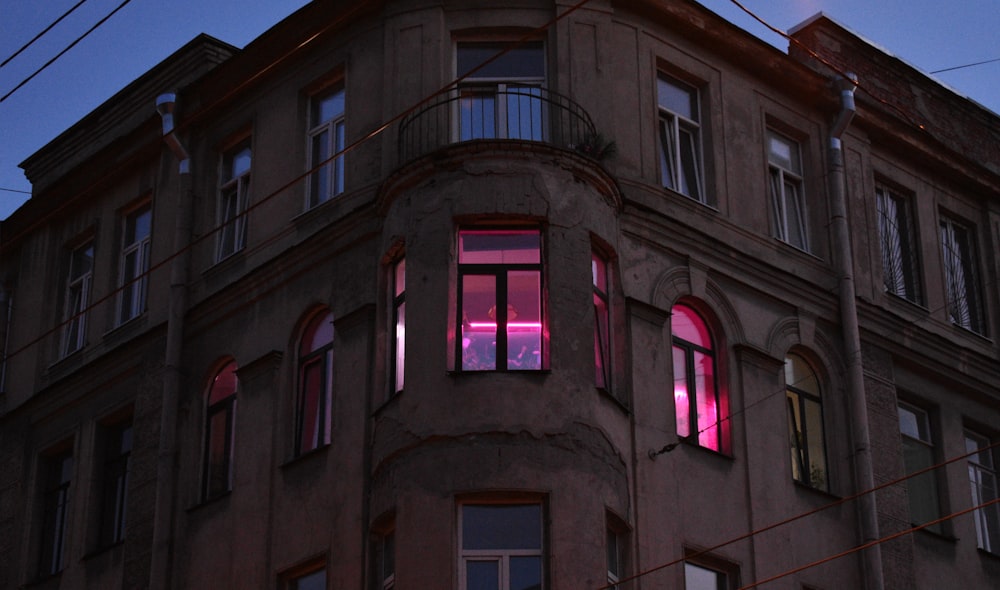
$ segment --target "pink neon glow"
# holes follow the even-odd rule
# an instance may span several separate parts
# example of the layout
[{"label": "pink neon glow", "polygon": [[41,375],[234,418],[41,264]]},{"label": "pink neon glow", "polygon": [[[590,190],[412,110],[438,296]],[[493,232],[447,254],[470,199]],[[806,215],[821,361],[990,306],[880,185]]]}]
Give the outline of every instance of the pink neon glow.
[{"label": "pink neon glow", "polygon": [[[511,322],[506,324],[508,328],[530,328],[536,330],[541,330],[541,324],[537,322]],[[470,322],[469,326],[474,329],[486,329],[495,330],[497,326],[495,322]]]}]

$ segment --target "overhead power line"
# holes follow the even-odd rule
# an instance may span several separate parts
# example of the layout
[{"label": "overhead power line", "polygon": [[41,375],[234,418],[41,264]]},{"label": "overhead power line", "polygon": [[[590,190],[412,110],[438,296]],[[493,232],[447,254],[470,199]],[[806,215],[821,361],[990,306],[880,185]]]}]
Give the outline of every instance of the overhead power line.
[{"label": "overhead power line", "polygon": [[1,103],[39,74],[91,33],[99,27],[125,6],[131,2],[131,0],[125,0],[84,33],[78,37],[52,58],[8,92],[4,96],[0,98]]},{"label": "overhead power line", "polygon": [[2,187],[0,187],[0,191],[12,192],[14,193],[29,194],[27,195],[33,194],[29,191],[21,190]]},{"label": "overhead power line", "polygon": [[70,14],[87,1],[88,0],[80,0],[80,1],[56,19],[29,41],[7,58],[0,64],[0,68],[6,65],[40,38]]},{"label": "overhead power line", "polygon": [[957,70],[975,66],[987,64],[996,62],[1000,62],[1000,58],[995,58],[987,60],[968,64],[951,67],[937,70],[929,72],[931,74],[935,74]]}]

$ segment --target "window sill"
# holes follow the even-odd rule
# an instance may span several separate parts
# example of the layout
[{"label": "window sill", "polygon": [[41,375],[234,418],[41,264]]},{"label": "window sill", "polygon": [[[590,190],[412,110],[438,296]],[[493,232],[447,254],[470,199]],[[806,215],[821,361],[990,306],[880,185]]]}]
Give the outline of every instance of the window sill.
[{"label": "window sill", "polygon": [[678,437],[678,442],[686,448],[690,448],[697,449],[701,452],[707,453],[708,455],[734,462],[735,458],[733,455],[707,447],[701,445],[689,437]]},{"label": "window sill", "polygon": [[718,207],[708,202],[707,197],[706,200],[701,200],[690,196],[669,187],[663,186],[661,185],[662,190],[667,194],[681,198],[688,202],[692,203],[711,211],[715,213],[719,213]]},{"label": "window sill", "polygon": [[977,552],[985,559],[993,560],[998,563],[1000,563],[1000,554],[989,551],[980,547],[977,547]]},{"label": "window sill", "polygon": [[120,551],[124,546],[126,540],[122,539],[113,543],[101,546],[85,554],[82,559],[88,561],[100,558],[115,552],[116,550]]},{"label": "window sill", "polygon": [[[947,542],[951,544],[955,544],[960,540],[952,534],[945,532],[940,532],[927,528],[921,528],[914,532],[921,534],[917,538],[933,539],[939,541]],[[921,526],[919,524],[911,523],[911,527]]]},{"label": "window sill", "polygon": [[599,395],[604,398],[610,401],[621,411],[627,416],[631,415],[631,411],[626,402],[622,400],[606,387],[596,387]]},{"label": "window sill", "polygon": [[889,304],[908,308],[913,311],[919,312],[923,314],[929,314],[930,310],[921,303],[907,298],[887,290],[884,290],[883,292],[887,300],[895,303]]},{"label": "window sill", "polygon": [[837,501],[842,500],[842,497],[830,491],[815,487],[800,481],[793,478],[792,480],[796,489],[801,490],[806,493],[820,497],[828,501]]},{"label": "window sill", "polygon": [[231,489],[207,498],[203,498],[195,504],[186,509],[187,513],[192,513],[209,506],[226,502],[232,493]]},{"label": "window sill", "polygon": [[327,451],[331,446],[329,442],[308,451],[294,456],[280,465],[281,469],[290,469],[297,465],[311,462],[314,458],[325,455]]}]

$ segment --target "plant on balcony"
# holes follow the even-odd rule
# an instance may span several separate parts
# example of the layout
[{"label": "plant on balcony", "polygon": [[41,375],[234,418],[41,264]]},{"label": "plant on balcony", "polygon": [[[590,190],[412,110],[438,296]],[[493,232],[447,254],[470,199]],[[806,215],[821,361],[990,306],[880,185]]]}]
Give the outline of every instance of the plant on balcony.
[{"label": "plant on balcony", "polygon": [[584,155],[595,159],[599,161],[612,157],[616,154],[617,148],[615,142],[607,139],[600,133],[595,132],[586,134],[579,143],[570,146],[571,148]]}]

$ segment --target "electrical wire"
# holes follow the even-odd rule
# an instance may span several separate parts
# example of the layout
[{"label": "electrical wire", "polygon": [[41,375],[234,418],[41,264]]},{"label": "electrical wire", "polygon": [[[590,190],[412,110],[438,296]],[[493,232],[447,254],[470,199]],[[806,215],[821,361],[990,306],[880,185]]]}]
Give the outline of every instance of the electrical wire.
[{"label": "electrical wire", "polygon": [[1000,57],[988,60],[967,64],[952,67],[936,70],[929,72],[931,74],[936,74],[946,72],[977,66],[996,62],[1000,61]]},{"label": "electrical wire", "polygon": [[952,457],[940,462],[904,475],[871,488],[843,497],[824,505],[781,520],[711,546],[690,553],[682,557],[647,569],[628,577],[622,578],[617,582],[600,587],[595,590],[609,590],[619,585],[708,554],[737,542],[742,541],[802,519],[858,499],[866,495],[897,485],[915,477],[931,472],[985,451],[992,450],[1000,446],[1000,439],[986,446],[964,454]]},{"label": "electrical wire", "polygon": [[0,191],[3,191],[15,193],[26,194],[28,195],[33,194],[29,191],[0,187]]},{"label": "electrical wire", "polygon": [[62,50],[12,89],[0,98],[0,104],[8,98],[58,59],[104,23],[125,6],[131,2],[131,0],[122,0],[124,1],[84,33],[78,37]]},{"label": "electrical wire", "polygon": [[80,1],[56,19],[29,41],[22,46],[0,64],[0,68],[2,68],[24,51],[36,41],[46,34],[50,30],[88,0],[80,0]]}]

